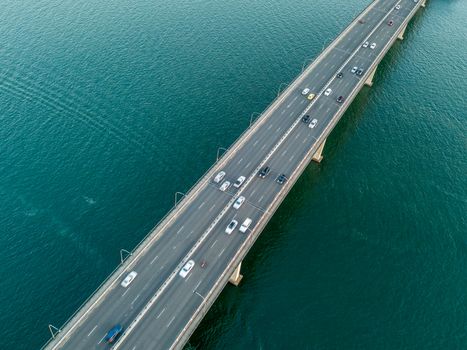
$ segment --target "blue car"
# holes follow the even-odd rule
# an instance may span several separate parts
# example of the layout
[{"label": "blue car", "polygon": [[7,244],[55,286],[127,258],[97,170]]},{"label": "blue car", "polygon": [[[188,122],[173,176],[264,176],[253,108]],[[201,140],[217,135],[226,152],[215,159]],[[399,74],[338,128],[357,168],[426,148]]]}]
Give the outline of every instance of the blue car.
[{"label": "blue car", "polygon": [[108,343],[113,343],[120,334],[122,333],[123,329],[121,325],[117,324],[111,329],[110,329],[104,338],[104,340]]}]

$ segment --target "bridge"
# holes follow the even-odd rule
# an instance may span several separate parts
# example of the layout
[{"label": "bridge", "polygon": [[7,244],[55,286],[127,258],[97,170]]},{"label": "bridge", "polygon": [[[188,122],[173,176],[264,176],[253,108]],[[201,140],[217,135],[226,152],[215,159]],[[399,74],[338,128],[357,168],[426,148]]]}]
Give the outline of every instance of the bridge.
[{"label": "bridge", "polygon": [[[229,281],[236,285],[242,280],[241,265],[242,261],[291,188],[311,161],[321,162],[326,140],[352,101],[364,85],[371,86],[379,63],[395,41],[402,38],[408,23],[420,7],[425,6],[425,0],[376,0],[360,13],[343,31],[270,105],[199,180],[186,194],[175,194],[175,204],[171,211],[157,224],[132,252],[122,256],[122,262],[71,318],[60,328],[48,326],[53,336],[42,349],[102,349],[106,333],[116,324],[122,324],[123,331],[111,349],[178,349],[182,348]],[[226,180],[233,184],[241,175],[246,179],[239,187],[231,186],[221,192],[220,187]],[[128,287],[121,287],[121,281],[132,271],[137,271],[137,275]],[[179,271],[190,261],[196,263],[185,277],[180,276]],[[238,224],[231,234],[226,234],[226,227],[235,219]],[[239,227],[248,217],[252,222],[243,234]],[[266,167],[270,168],[269,174],[262,179],[257,174]],[[246,200],[237,210],[233,206],[240,196]],[[214,179],[221,170],[226,176],[218,183]],[[284,181],[277,181],[280,175],[285,175]]]}]

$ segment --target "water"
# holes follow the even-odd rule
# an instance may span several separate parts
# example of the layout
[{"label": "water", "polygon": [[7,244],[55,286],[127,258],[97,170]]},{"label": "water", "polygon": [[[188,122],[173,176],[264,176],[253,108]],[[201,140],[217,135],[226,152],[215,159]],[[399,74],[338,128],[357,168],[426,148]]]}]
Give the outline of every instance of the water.
[{"label": "water", "polygon": [[[229,145],[248,126],[250,113],[262,111],[274,97],[281,83],[293,80],[305,60],[316,56],[369,2],[356,0],[342,6],[342,1],[230,1],[144,0],[140,1],[26,0],[3,2],[0,14],[0,123],[0,247],[0,316],[2,349],[38,349],[48,338],[47,324],[61,325],[119,262],[119,248],[131,249],[171,207],[174,192],[187,190],[214,160],[217,147]],[[328,140],[322,164],[309,166],[243,264],[244,280],[239,288],[228,286],[190,341],[191,348],[210,349],[462,349],[467,347],[467,215],[465,80],[466,75],[467,1],[429,0],[427,8],[419,12],[409,26],[405,40],[396,44],[382,62],[371,89],[364,88]]]}]

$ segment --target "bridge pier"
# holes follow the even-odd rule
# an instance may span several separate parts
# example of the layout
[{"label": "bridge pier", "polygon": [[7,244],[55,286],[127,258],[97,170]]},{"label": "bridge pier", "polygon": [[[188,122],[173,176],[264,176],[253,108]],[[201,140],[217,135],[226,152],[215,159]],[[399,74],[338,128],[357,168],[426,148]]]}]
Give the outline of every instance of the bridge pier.
[{"label": "bridge pier", "polygon": [[313,155],[312,160],[316,162],[316,163],[320,163],[321,162],[323,158],[322,153],[324,149],[324,144],[325,146],[326,138],[319,147],[315,154]]},{"label": "bridge pier", "polygon": [[365,85],[371,87],[373,84],[373,79],[376,72],[378,66],[376,66],[368,77],[365,82]]},{"label": "bridge pier", "polygon": [[243,277],[244,276],[240,274],[241,265],[241,261],[240,263],[235,270],[229,280],[230,283],[236,286],[238,286]]},{"label": "bridge pier", "polygon": [[407,25],[405,25],[399,33],[397,37],[397,39],[402,40],[405,38],[403,36],[405,32],[406,31]]}]

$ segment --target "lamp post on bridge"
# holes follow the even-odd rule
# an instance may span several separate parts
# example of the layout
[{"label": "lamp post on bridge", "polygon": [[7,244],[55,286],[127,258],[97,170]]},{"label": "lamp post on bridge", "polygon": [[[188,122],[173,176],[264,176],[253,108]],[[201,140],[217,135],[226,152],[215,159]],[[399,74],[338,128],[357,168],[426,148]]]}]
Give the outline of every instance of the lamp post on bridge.
[{"label": "lamp post on bridge", "polygon": [[306,65],[308,65],[308,63],[313,61],[315,59],[309,58],[311,59],[307,59],[303,62],[301,71],[303,72],[305,68]]},{"label": "lamp post on bridge", "polygon": [[[133,254],[129,251],[125,249],[120,249],[120,253],[121,263],[123,263],[125,259],[132,255]],[[126,255],[124,258],[123,254],[126,253]]]},{"label": "lamp post on bridge", "polygon": [[290,84],[285,83],[281,83],[279,86],[277,94],[276,98],[277,97],[278,97],[283,90],[281,90],[283,85],[287,86],[287,88]]},{"label": "lamp post on bridge", "polygon": [[253,120],[257,119],[255,118],[261,115],[261,113],[255,112],[253,112],[250,117],[250,121],[249,126],[250,128],[253,122]]},{"label": "lamp post on bridge", "polygon": [[175,195],[174,202],[174,206],[176,207],[179,201],[178,195],[181,195],[181,199],[182,198],[186,196],[185,193],[180,192],[176,192]]},{"label": "lamp post on bridge", "polygon": [[58,328],[50,324],[48,326],[50,332],[53,339],[55,339],[55,336],[62,331]]},{"label": "lamp post on bridge", "polygon": [[221,149],[223,152],[227,151],[227,149],[222,147],[219,147],[217,150],[216,163],[219,159]]}]

